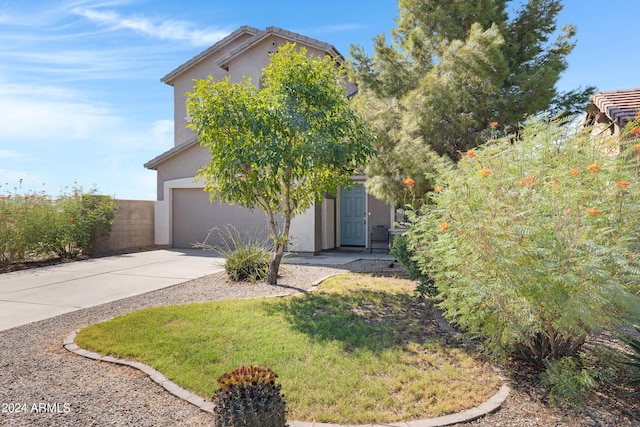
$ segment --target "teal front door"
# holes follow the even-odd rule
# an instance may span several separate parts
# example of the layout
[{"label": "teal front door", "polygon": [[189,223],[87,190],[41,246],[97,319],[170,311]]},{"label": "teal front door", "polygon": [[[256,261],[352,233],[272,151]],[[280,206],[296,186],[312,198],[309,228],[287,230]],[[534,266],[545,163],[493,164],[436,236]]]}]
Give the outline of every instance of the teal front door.
[{"label": "teal front door", "polygon": [[352,188],[340,190],[340,242],[341,246],[366,246],[366,195],[364,186],[360,184]]}]

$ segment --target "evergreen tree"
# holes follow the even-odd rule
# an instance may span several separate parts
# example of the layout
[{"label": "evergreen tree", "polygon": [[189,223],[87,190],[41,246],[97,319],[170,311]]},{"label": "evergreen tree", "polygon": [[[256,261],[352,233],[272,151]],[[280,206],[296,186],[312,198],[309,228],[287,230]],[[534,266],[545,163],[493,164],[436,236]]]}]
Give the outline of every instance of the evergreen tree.
[{"label": "evergreen tree", "polygon": [[[417,203],[432,185],[429,179],[434,157],[443,154],[456,161],[462,153],[481,144],[495,134],[515,130],[523,118],[548,110],[558,113],[571,113],[581,110],[594,88],[581,89],[559,94],[554,86],[567,66],[566,58],[575,45],[575,28],[568,24],[557,34],[556,19],[562,8],[561,0],[530,0],[517,11],[510,12],[514,2],[503,0],[399,0],[399,13],[390,44],[383,34],[374,38],[374,54],[370,57],[358,46],[352,46],[352,77],[359,85],[360,91],[353,103],[361,114],[372,122],[379,136],[375,146],[378,156],[370,162],[368,190],[385,201],[398,204],[406,201],[408,192]],[[403,183],[410,177],[413,184],[410,189]]]}]

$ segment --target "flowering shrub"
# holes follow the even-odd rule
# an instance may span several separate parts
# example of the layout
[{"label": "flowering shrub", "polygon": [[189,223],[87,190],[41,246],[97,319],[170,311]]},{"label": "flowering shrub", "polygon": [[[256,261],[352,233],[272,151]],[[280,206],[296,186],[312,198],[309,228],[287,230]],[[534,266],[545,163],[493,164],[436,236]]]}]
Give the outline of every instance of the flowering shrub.
[{"label": "flowering shrub", "polygon": [[512,354],[544,368],[545,361],[577,354],[589,333],[628,320],[630,315],[640,315],[640,297],[633,296],[640,288],[640,156],[634,152],[638,142],[630,131],[626,131],[621,154],[617,155],[610,144],[585,132],[577,133],[556,122],[532,121],[521,130],[519,138],[493,140],[470,156],[463,156],[457,165],[443,165],[439,191],[430,194],[434,203],[423,208],[421,217],[413,216],[413,225],[408,235],[412,245],[417,251],[417,259],[424,272],[435,280],[446,317],[473,334],[487,338],[487,346],[497,355]]},{"label": "flowering shrub", "polygon": [[54,213],[51,201],[43,194],[29,193],[25,194],[12,194],[0,195],[0,263],[6,263],[23,260],[38,253],[41,248],[39,243],[42,236],[42,230],[46,229],[47,223]]},{"label": "flowering shrub", "polygon": [[97,195],[95,190],[84,192],[81,187],[73,187],[71,194],[63,194],[57,198],[53,198],[44,193],[28,192],[20,195],[17,188],[12,193],[0,195],[0,263],[7,264],[11,262],[23,261],[35,258],[49,258],[55,255],[63,257],[73,257],[89,252],[96,238],[108,234],[117,210],[117,201],[110,197]]}]

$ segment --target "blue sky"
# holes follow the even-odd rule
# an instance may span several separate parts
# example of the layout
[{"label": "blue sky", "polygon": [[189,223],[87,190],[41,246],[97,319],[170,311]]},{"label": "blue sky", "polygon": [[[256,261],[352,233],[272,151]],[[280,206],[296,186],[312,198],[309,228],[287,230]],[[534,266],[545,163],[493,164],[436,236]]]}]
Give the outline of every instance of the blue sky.
[{"label": "blue sky", "polygon": [[[12,192],[22,179],[22,191],[45,191],[55,195],[75,182],[86,189],[97,187],[101,193],[124,199],[155,199],[156,172],[144,169],[144,163],[173,146],[172,88],[161,83],[160,78],[241,25],[250,25],[260,29],[274,25],[331,43],[347,57],[351,43],[357,43],[370,51],[374,35],[388,32],[393,26],[397,8],[396,1],[374,0],[241,1],[191,0],[187,2],[170,0],[80,0],[58,1],[36,0],[0,0],[0,194]],[[640,58],[632,47],[636,37],[635,26],[630,24],[637,11],[632,0],[612,0],[606,3],[593,0],[566,0],[558,24],[574,23],[578,28],[578,45],[569,58],[569,66],[558,85],[560,90],[592,85],[604,91],[639,87]]]}]

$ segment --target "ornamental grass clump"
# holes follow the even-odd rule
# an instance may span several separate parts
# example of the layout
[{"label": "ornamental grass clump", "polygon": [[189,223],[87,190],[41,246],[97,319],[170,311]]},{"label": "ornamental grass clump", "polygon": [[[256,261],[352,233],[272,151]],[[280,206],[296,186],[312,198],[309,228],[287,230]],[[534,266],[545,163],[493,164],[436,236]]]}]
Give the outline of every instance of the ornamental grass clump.
[{"label": "ornamental grass clump", "polygon": [[[216,250],[225,260],[224,267],[229,279],[234,282],[257,282],[263,280],[267,277],[269,270],[269,264],[271,260],[272,245],[267,238],[262,238],[258,235],[242,234],[234,226],[228,226],[223,229],[215,228],[211,230],[203,243],[198,243],[193,247],[198,247]],[[208,240],[217,235],[218,244],[208,244]]]},{"label": "ornamental grass clump", "polygon": [[488,349],[498,356],[514,355],[544,370],[549,361],[577,355],[590,334],[599,330],[631,321],[640,314],[640,297],[635,295],[640,287],[640,157],[635,149],[639,141],[627,130],[620,141],[613,143],[586,130],[577,131],[561,121],[531,120],[516,136],[493,140],[475,151],[473,156],[465,156],[455,165],[443,163],[438,192],[431,193],[433,203],[423,208],[421,217],[414,216],[408,239],[417,252],[416,259],[426,274],[435,280],[446,317],[473,335],[485,337]]}]

